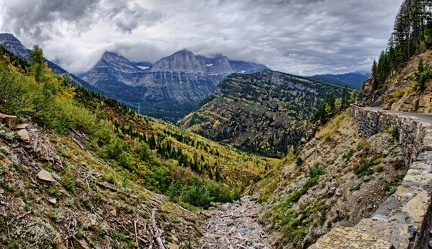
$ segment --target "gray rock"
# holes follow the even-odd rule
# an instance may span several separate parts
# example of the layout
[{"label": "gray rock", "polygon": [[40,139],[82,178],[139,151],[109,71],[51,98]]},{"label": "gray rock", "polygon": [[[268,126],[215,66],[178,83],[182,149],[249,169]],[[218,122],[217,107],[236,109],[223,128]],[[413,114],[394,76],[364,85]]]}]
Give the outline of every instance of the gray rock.
[{"label": "gray rock", "polygon": [[37,177],[41,180],[49,182],[54,182],[56,181],[49,172],[43,169],[38,173]]},{"label": "gray rock", "polygon": [[28,131],[24,129],[20,130],[17,133],[18,138],[22,141],[24,142],[28,142],[26,143],[30,142],[30,137]]}]

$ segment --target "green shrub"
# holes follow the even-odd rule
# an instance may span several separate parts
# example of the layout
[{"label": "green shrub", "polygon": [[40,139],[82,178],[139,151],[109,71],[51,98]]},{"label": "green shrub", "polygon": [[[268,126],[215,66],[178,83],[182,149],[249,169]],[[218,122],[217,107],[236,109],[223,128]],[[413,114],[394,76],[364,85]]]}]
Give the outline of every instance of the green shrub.
[{"label": "green shrub", "polygon": [[206,209],[211,206],[210,205],[211,201],[214,200],[210,197],[210,193],[205,184],[200,184],[192,186],[186,188],[182,194],[182,200],[193,205],[197,207],[201,207],[205,209]]},{"label": "green shrub", "polygon": [[301,166],[303,163],[303,159],[300,157],[296,157],[295,162],[297,166]]},{"label": "green shrub", "polygon": [[346,152],[345,150],[342,156],[343,159],[350,159],[352,156],[354,152],[353,149],[349,148],[351,149],[347,149]]},{"label": "green shrub", "polygon": [[74,174],[74,170],[69,167],[67,167],[64,174],[61,177],[61,178],[59,182],[69,191],[74,192],[77,185],[76,177]]},{"label": "green shrub", "polygon": [[398,129],[394,127],[391,127],[387,130],[385,131],[392,136],[395,140],[399,140],[399,131]]},{"label": "green shrub", "polygon": [[372,162],[364,161],[362,160],[354,166],[354,172],[358,177],[363,176],[368,176],[372,174],[373,174],[373,169],[372,171],[371,167],[373,164]]},{"label": "green shrub", "polygon": [[398,159],[399,160],[395,160],[392,164],[393,168],[397,170],[402,169],[405,165],[405,164],[402,160]]}]

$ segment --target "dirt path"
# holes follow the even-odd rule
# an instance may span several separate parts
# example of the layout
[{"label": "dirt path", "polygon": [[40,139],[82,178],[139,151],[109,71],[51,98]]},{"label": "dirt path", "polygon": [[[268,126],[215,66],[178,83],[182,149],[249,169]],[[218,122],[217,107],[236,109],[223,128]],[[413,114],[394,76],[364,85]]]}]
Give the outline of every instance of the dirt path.
[{"label": "dirt path", "polygon": [[251,248],[258,249],[268,249],[272,248],[271,244],[268,240],[268,236],[261,224],[259,224],[257,220],[261,205],[254,202],[250,196],[246,196],[237,202],[224,204],[219,209],[211,209],[210,212],[211,216],[207,219],[206,224],[207,228],[204,235],[200,240],[200,248],[206,249],[221,248],[238,248],[247,249]]}]

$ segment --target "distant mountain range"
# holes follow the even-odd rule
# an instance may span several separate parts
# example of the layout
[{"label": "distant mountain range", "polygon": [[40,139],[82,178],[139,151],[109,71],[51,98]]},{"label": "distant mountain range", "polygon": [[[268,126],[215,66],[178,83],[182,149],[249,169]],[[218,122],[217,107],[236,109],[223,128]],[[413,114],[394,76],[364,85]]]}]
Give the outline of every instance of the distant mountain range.
[{"label": "distant mountain range", "polygon": [[232,73],[251,73],[268,68],[264,65],[249,62],[229,60],[226,56],[220,55],[209,57],[194,55],[191,51],[184,49],[161,59],[152,64],[148,62],[132,62],[120,55],[110,52],[105,52],[97,64],[89,71],[83,75],[83,79],[97,88],[101,89],[142,113],[152,116],[173,121],[183,117],[194,109],[199,102],[212,92],[223,78]]},{"label": "distant mountain range", "polygon": [[347,86],[351,88],[358,89],[360,89],[363,84],[371,75],[371,73],[351,72],[353,73],[337,74],[329,74],[315,75],[311,77],[312,79],[324,81],[343,86]]},{"label": "distant mountain range", "polygon": [[[58,75],[64,75],[76,85],[81,86],[98,93],[113,98],[135,110],[147,115],[168,120],[175,121],[192,111],[200,101],[213,91],[221,80],[226,76],[232,73],[250,73],[269,68],[264,65],[250,62],[230,60],[225,56],[219,54],[212,57],[199,56],[185,49],[157,61],[153,64],[149,62],[132,62],[120,55],[110,52],[105,52],[97,64],[89,71],[80,75],[81,78],[69,73],[53,62],[46,60],[50,68]],[[0,34],[0,45],[17,56],[28,61],[30,52],[13,34]]]},{"label": "distant mountain range", "polygon": [[[105,52],[97,63],[92,69],[78,77],[68,72],[53,62],[46,60],[50,68],[58,75],[63,75],[72,81],[75,85],[84,87],[90,90],[115,99],[140,113],[174,122],[184,117],[196,108],[198,104],[214,91],[220,82],[227,76],[233,74],[252,74],[262,70],[270,70],[266,65],[255,63],[228,59],[226,56],[219,54],[209,57],[193,54],[190,50],[185,49],[163,58],[154,63],[146,62],[133,62],[122,56],[112,52]],[[347,85],[353,88],[360,88],[361,84],[370,75],[358,73],[351,73],[339,75],[317,75],[309,78],[313,81],[331,82],[336,85]],[[11,34],[0,34],[0,45],[16,55],[28,61],[30,51],[15,37]]]}]

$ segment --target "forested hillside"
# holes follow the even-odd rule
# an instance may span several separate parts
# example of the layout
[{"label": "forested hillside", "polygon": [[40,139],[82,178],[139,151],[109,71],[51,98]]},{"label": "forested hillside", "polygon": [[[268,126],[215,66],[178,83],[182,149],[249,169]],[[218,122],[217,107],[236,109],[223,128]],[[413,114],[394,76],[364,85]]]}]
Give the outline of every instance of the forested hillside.
[{"label": "forested hillside", "polygon": [[416,0],[406,0],[403,3],[395,20],[394,31],[389,40],[387,49],[381,52],[378,61],[373,61],[372,72],[372,76],[365,84],[358,99],[368,105],[379,106],[383,106],[388,109],[409,111],[430,112],[430,100],[429,98],[431,90],[428,83],[432,78],[432,58],[430,54],[430,50],[432,46],[432,16],[431,12],[432,4],[430,1]]},{"label": "forested hillside", "polygon": [[[183,215],[192,216],[171,203],[178,203],[190,210],[209,207],[211,202],[228,202],[239,198],[243,188],[251,182],[259,180],[266,170],[271,169],[276,161],[231,150],[184,130],[157,120],[139,115],[115,101],[74,86],[62,77],[56,77],[43,61],[43,51],[36,45],[31,53],[32,63],[21,60],[2,49],[0,59],[0,112],[18,116],[18,126],[1,124],[0,137],[0,172],[3,183],[0,192],[6,203],[21,200],[25,201],[28,218],[44,220],[46,226],[63,238],[69,236],[82,244],[103,246],[103,243],[115,243],[121,247],[149,246],[152,241],[131,239],[128,233],[134,233],[126,223],[134,219],[131,215],[139,214],[142,200],[155,199],[147,210],[160,209],[164,226],[171,226],[183,244],[193,243],[197,236],[186,237],[199,232],[185,229],[187,221],[174,221]],[[126,211],[129,218],[103,228],[112,218],[103,218],[92,227],[86,227],[84,223],[78,223],[68,235],[63,235],[66,214],[73,213],[79,214],[76,218],[88,216],[86,209],[100,215],[117,216]],[[18,240],[8,236],[2,240],[7,246],[13,240],[19,244],[34,243],[35,238],[25,235]],[[19,206],[0,206],[0,213],[8,224],[14,223],[8,216]],[[149,224],[151,212],[144,211],[139,221]],[[42,190],[44,198],[51,201],[41,203],[32,199],[41,195]],[[36,190],[30,179],[37,179]],[[99,236],[101,228],[108,237]],[[107,202],[114,207],[115,211],[106,206]],[[41,157],[38,151],[50,154]],[[21,227],[16,225],[13,232],[17,232]],[[52,244],[68,242],[54,240]],[[40,176],[36,169],[45,170]],[[168,199],[154,194],[163,193]],[[71,207],[67,200],[77,203]],[[177,211],[180,216],[171,216]],[[171,222],[180,222],[176,226]],[[8,228],[2,225],[2,231]],[[164,239],[170,236],[166,233]]]},{"label": "forested hillside", "polygon": [[286,154],[290,147],[297,148],[301,139],[308,135],[307,132],[313,133],[312,125],[317,121],[325,123],[328,118],[348,106],[350,96],[347,88],[343,89],[342,87],[319,82],[293,75],[268,70],[249,75],[234,74],[229,76],[220,83],[217,90],[203,101],[196,110],[184,118],[180,123],[191,130],[211,139],[236,147],[245,151],[273,157],[280,157]]}]

